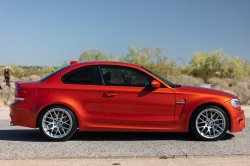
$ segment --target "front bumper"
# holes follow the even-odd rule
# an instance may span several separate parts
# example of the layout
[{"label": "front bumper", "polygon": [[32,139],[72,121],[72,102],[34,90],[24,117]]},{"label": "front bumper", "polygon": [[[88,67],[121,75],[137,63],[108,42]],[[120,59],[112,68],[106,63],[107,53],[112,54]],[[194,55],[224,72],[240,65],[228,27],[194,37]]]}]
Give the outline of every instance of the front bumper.
[{"label": "front bumper", "polygon": [[231,130],[229,131],[234,132],[238,132],[242,131],[243,128],[245,128],[245,118],[244,111],[240,109],[241,110],[234,111],[232,116],[231,117]]}]

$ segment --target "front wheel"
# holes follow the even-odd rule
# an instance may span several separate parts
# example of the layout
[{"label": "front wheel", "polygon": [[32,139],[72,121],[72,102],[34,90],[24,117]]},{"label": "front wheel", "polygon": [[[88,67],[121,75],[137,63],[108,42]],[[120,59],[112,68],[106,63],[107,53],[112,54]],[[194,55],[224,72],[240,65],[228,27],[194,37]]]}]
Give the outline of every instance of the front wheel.
[{"label": "front wheel", "polygon": [[64,141],[68,139],[73,136],[77,128],[77,123],[76,118],[72,111],[69,109],[65,107],[61,106],[51,106],[53,107],[46,108],[42,113],[39,119],[38,123],[41,133],[51,140],[54,141]]},{"label": "front wheel", "polygon": [[211,141],[213,141],[221,139],[226,133],[228,129],[229,125],[229,120],[227,115],[224,110],[218,107],[214,106],[210,105],[212,106],[205,106],[200,108],[196,111],[192,117],[191,122],[191,129],[195,136],[202,140]]}]

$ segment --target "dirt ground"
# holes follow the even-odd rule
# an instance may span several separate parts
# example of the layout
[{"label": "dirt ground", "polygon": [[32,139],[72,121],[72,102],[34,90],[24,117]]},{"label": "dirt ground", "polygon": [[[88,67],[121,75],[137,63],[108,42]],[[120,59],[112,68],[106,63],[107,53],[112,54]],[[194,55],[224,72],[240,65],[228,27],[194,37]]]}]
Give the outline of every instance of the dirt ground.
[{"label": "dirt ground", "polygon": [[72,159],[40,159],[26,160],[28,159],[22,160],[0,160],[0,165],[7,166],[12,166],[16,165],[21,166],[42,166],[44,165],[49,166],[53,166],[57,165],[64,166],[72,165],[73,166],[110,166],[114,165],[129,166],[153,166],[157,165],[158,166],[165,165],[184,166],[182,165],[189,166],[201,166],[199,165],[208,166],[212,165],[227,166],[249,166],[250,164],[250,157],[232,157],[218,158],[214,157],[216,158],[185,158],[165,159],[149,158],[127,159]]}]

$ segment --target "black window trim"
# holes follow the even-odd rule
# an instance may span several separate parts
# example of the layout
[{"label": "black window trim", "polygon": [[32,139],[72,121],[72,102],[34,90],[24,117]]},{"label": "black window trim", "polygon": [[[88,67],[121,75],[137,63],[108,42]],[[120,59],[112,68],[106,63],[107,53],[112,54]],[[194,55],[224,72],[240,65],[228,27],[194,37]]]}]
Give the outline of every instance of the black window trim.
[{"label": "black window trim", "polygon": [[100,65],[99,64],[98,68],[100,76],[101,76],[102,84],[105,85],[104,79],[102,74]]}]

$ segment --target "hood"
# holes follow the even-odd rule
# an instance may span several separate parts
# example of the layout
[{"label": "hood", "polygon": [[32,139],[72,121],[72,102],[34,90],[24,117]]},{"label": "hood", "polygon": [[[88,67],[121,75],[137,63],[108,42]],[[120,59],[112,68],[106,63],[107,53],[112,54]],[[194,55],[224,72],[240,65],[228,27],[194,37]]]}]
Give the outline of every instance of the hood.
[{"label": "hood", "polygon": [[192,94],[196,93],[201,94],[199,93],[211,95],[224,96],[228,97],[233,99],[234,98],[238,99],[238,97],[232,94],[225,92],[217,90],[205,88],[198,87],[186,86],[182,86],[175,89],[178,89],[179,92],[187,93],[191,93]]}]

